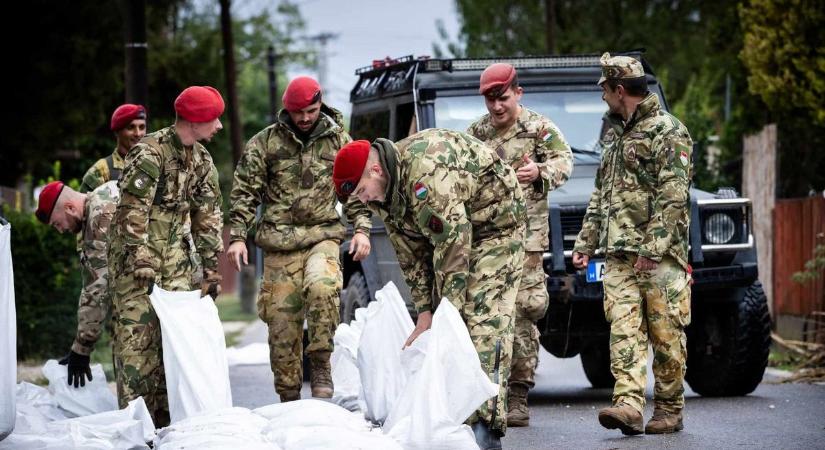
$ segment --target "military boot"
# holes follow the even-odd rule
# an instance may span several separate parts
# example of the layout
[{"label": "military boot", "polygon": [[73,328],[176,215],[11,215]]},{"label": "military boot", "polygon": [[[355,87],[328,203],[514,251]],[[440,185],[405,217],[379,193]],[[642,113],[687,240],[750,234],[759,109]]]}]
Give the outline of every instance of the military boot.
[{"label": "military boot", "polygon": [[315,352],[310,355],[311,372],[310,377],[311,389],[313,397],[322,398],[331,398],[334,390],[333,382],[331,377],[330,356],[330,352]]},{"label": "military boot", "polygon": [[300,389],[296,390],[289,390],[283,391],[279,393],[281,403],[284,403],[297,400],[300,400]]},{"label": "military boot", "polygon": [[677,413],[673,413],[656,408],[655,407],[653,416],[647,424],[645,428],[645,433],[650,434],[660,434],[673,433],[683,429],[683,422],[681,412]]},{"label": "military boot", "polygon": [[643,424],[643,419],[641,413],[631,406],[624,403],[618,405],[600,410],[598,414],[598,419],[601,425],[608,429],[614,429],[619,428],[623,435],[635,435],[644,433]]},{"label": "military boot", "polygon": [[482,420],[478,420],[477,422],[473,423],[471,427],[473,431],[476,442],[480,449],[481,450],[502,450],[501,441],[502,433],[498,430],[492,430],[487,423]]},{"label": "military boot", "polygon": [[518,384],[511,384],[508,390],[508,400],[507,425],[511,427],[524,427],[529,426],[529,411],[527,401],[528,387]]}]

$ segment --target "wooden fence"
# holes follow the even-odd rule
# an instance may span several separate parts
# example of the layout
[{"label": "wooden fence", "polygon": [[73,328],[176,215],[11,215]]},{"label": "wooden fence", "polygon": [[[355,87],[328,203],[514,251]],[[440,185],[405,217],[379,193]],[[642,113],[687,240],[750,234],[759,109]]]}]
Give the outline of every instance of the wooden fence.
[{"label": "wooden fence", "polygon": [[813,311],[825,311],[825,274],[804,284],[794,282],[791,278],[794,273],[803,269],[805,263],[812,258],[814,246],[818,243],[825,243],[825,238],[819,237],[825,234],[825,198],[820,196],[798,199],[777,200],[773,212],[774,235],[773,250],[773,278],[774,316],[779,315],[809,316]]}]

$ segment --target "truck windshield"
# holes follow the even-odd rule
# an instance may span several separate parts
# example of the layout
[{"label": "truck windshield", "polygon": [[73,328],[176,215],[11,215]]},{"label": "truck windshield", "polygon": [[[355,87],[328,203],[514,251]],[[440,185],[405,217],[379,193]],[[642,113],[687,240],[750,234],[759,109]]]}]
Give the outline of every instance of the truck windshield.
[{"label": "truck windshield", "polygon": [[[587,151],[600,151],[598,143],[602,127],[602,118],[608,107],[601,98],[601,91],[593,91],[561,92],[526,92],[522,98],[522,105],[547,117],[559,127],[571,147]],[[483,98],[478,95],[466,96],[437,97],[435,103],[435,118],[437,127],[465,131],[470,124],[487,113]]]}]

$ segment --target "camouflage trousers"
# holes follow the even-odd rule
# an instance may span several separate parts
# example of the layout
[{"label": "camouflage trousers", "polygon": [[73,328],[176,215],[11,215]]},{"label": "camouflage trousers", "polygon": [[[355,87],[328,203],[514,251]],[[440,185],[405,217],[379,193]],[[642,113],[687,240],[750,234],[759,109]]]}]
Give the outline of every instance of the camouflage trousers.
[{"label": "camouflage trousers", "polygon": [[686,363],[686,338],[684,329],[690,322],[690,296],[689,275],[672,257],[665,256],[654,271],[637,271],[633,268],[637,258],[634,254],[609,255],[606,261],[604,284],[605,298],[604,305],[606,318],[610,324],[610,349],[611,371],[616,380],[613,396],[613,405],[623,402],[643,412],[645,401],[644,392],[646,384],[648,351],[649,342],[653,347],[654,400],[656,407],[674,413],[682,410],[684,406],[684,389],[683,385]]},{"label": "camouflage trousers", "polygon": [[[119,273],[115,271],[110,278],[110,284],[112,291],[114,339],[113,345],[119,406],[123,409],[129,401],[142,396],[157,428],[168,425],[170,419],[162,352],[162,345],[160,325],[156,314],[150,302],[146,288],[138,287],[131,273]],[[171,248],[167,253],[168,258],[164,260],[161,268],[157,272],[155,283],[164,289],[174,291],[187,291],[192,289],[192,275],[191,260],[184,249]]]},{"label": "camouflage trousers", "polygon": [[305,351],[309,354],[316,352],[333,352],[333,336],[339,322],[339,297],[343,282],[339,259],[339,243],[333,240],[324,240],[307,249],[282,252],[269,252],[265,254],[263,281],[257,305],[259,317],[268,325],[271,367],[275,377],[275,389],[279,394],[291,390],[300,390],[303,378],[303,323],[307,320],[309,344]]},{"label": "camouflage trousers", "polygon": [[466,424],[471,424],[481,419],[502,432],[506,432],[506,396],[512,357],[515,304],[521,278],[524,261],[523,228],[519,228],[505,235],[473,243],[466,299],[451,299],[462,316],[467,326],[472,341],[478,353],[482,368],[488,375],[492,382],[499,384],[499,394],[486,402],[468,418]]},{"label": "camouflage trousers", "polygon": [[535,322],[544,317],[548,306],[549,298],[545,282],[546,276],[543,267],[542,252],[526,252],[520,287],[516,299],[516,305],[513,350],[513,357],[509,379],[509,385],[520,384],[530,389],[535,386],[534,377],[538,362],[539,340],[539,332]]}]

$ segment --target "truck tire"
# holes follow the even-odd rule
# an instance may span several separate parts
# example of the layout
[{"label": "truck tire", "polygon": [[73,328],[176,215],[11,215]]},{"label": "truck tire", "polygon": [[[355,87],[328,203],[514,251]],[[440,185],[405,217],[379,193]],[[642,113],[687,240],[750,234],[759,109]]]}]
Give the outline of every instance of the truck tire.
[{"label": "truck tire", "polygon": [[746,289],[742,298],[732,304],[714,305],[713,310],[707,310],[697,318],[697,323],[688,328],[688,352],[686,380],[692,389],[697,393],[704,396],[742,396],[753,392],[762,380],[767,363],[771,341],[771,323],[766,298],[761,284],[757,281]]},{"label": "truck tire", "polygon": [[341,298],[339,311],[340,313],[340,322],[349,324],[354,319],[355,310],[361,307],[366,307],[370,299],[370,296],[364,276],[361,272],[353,272],[346,287],[341,293]]},{"label": "truck tire", "polygon": [[609,339],[598,339],[590,342],[582,348],[580,354],[583,368],[586,376],[593,388],[613,388],[615,384],[615,379],[611,373],[610,364],[610,360]]}]

